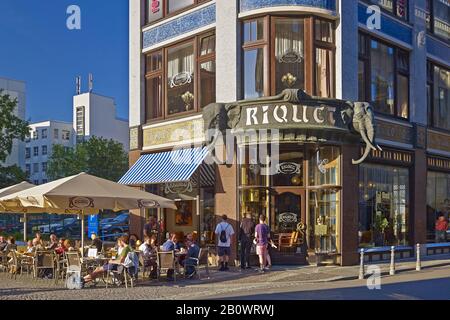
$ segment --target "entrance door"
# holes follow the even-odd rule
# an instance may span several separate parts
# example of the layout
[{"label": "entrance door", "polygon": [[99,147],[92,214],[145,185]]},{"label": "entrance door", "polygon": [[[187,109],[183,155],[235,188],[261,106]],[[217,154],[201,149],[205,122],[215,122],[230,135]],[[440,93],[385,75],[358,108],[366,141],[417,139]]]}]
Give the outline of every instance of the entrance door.
[{"label": "entrance door", "polygon": [[274,211],[271,217],[271,228],[274,233],[291,233],[297,230],[297,226],[299,222],[304,221],[305,213],[305,193],[303,190],[295,189],[276,189],[274,197]]}]

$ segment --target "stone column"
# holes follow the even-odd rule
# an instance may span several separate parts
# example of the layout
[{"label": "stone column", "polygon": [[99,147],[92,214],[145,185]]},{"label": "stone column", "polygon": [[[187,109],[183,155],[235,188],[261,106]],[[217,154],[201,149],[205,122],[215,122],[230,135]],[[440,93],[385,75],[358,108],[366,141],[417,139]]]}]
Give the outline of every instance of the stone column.
[{"label": "stone column", "polygon": [[414,186],[410,190],[410,199],[411,203],[409,215],[410,222],[409,243],[413,246],[418,243],[422,244],[426,243],[427,225],[427,159],[425,150],[417,149],[416,148],[414,156],[414,166],[412,171],[411,169],[410,179],[411,177],[410,186]]},{"label": "stone column", "polygon": [[358,229],[359,211],[358,213],[359,192],[358,188],[359,182],[359,166],[352,164],[352,159],[359,159],[360,149],[359,143],[354,145],[344,145],[342,148],[342,168],[341,172],[342,176],[342,184],[343,188],[341,192],[341,201],[342,199],[341,210],[340,241],[341,247],[341,265],[344,266],[354,265],[358,264]]},{"label": "stone column", "polygon": [[241,68],[240,53],[241,49],[240,42],[240,23],[238,19],[239,7],[237,0],[228,0],[224,1],[220,0],[216,2],[216,89],[216,96],[217,102],[223,102],[225,103],[237,101],[240,97],[240,86],[241,82],[240,78]]},{"label": "stone column", "polygon": [[336,31],[336,98],[354,101],[358,101],[358,14],[358,1],[354,0],[347,0],[343,1],[338,1],[339,7],[337,8],[341,19],[337,22]]}]

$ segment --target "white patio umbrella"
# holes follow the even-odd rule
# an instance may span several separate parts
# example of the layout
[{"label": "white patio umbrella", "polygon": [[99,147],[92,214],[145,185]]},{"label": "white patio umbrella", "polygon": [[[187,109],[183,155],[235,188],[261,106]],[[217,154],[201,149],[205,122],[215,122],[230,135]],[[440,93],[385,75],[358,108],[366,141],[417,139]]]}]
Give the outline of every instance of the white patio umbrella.
[{"label": "white patio umbrella", "polygon": [[84,173],[81,173],[77,175],[57,180],[0,198],[0,202],[4,207],[13,204],[18,207],[26,208],[41,208],[45,212],[61,214],[74,214],[74,212],[81,212],[82,222],[82,246],[84,249],[84,214],[95,214],[104,209],[114,210],[112,211],[129,210],[143,208],[167,208],[176,209],[175,201],[146,192]]},{"label": "white patio umbrella", "polygon": [[[4,197],[30,188],[35,187],[35,185],[25,181],[24,181],[20,183],[0,190],[0,197]],[[24,226],[24,240],[26,243],[27,239],[27,227],[26,216],[24,213],[24,218],[23,222]],[[8,212],[8,209],[4,210]]]}]

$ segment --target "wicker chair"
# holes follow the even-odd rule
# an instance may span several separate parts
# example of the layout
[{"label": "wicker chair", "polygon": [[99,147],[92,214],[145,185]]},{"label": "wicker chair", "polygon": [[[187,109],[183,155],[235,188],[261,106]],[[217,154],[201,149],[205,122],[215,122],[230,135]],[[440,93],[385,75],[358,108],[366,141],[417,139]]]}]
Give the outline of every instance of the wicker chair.
[{"label": "wicker chair", "polygon": [[37,279],[41,270],[52,270],[52,278],[55,279],[55,254],[54,252],[42,251],[36,251],[35,257],[34,270],[34,275],[35,279]]},{"label": "wicker chair", "polygon": [[207,279],[211,278],[210,277],[209,270],[209,263],[208,259],[209,255],[209,251],[208,248],[201,248],[199,252],[199,254],[198,258],[190,257],[186,260],[185,267],[193,267],[197,276],[200,281],[201,279],[200,269],[203,265],[206,271]]},{"label": "wicker chair", "polygon": [[161,272],[165,271],[167,275],[169,270],[173,270],[174,281],[176,281],[176,263],[174,250],[169,252],[157,252],[157,278],[159,282],[159,280]]}]

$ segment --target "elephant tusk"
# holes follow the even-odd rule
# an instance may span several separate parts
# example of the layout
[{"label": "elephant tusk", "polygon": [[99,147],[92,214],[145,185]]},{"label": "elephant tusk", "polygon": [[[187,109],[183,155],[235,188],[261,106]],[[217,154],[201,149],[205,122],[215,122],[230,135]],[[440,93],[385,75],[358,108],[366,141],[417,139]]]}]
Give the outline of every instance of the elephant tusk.
[{"label": "elephant tusk", "polygon": [[376,148],[375,146],[372,142],[367,136],[364,130],[361,130],[360,134],[366,144],[366,146],[370,147],[373,150],[377,150],[377,146]]},{"label": "elephant tusk", "polygon": [[370,145],[366,145],[365,151],[362,157],[358,160],[356,160],[352,159],[352,164],[354,165],[358,165],[365,161],[369,154],[371,149]]}]

